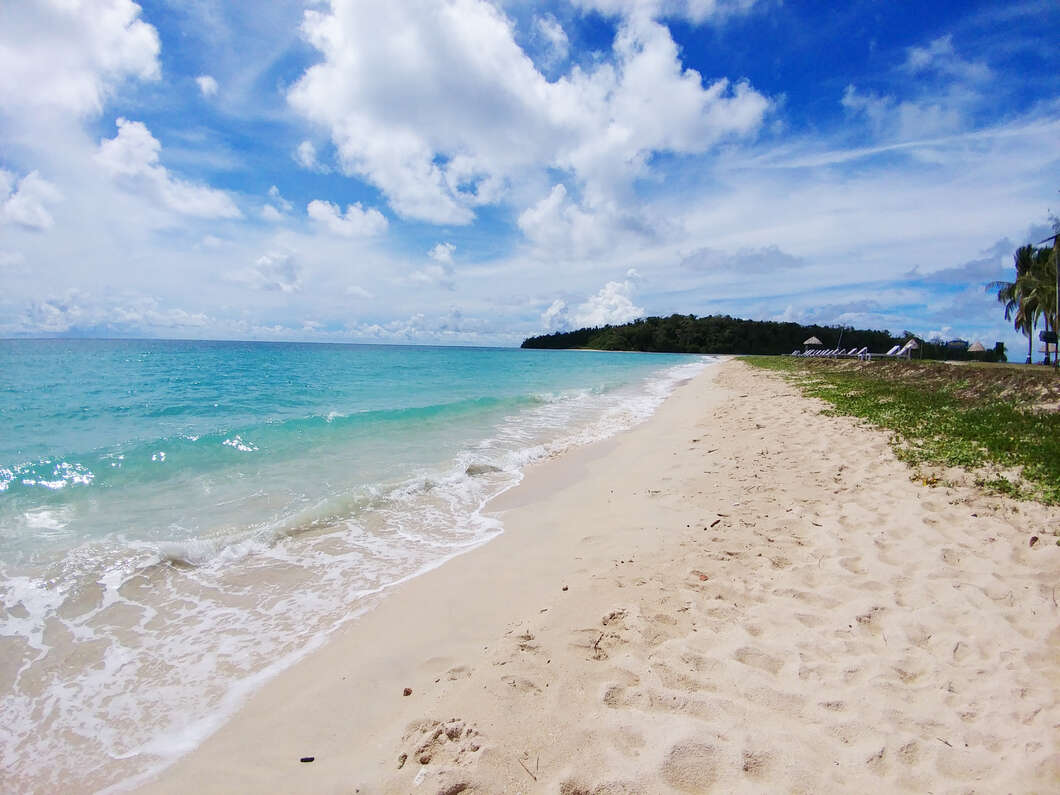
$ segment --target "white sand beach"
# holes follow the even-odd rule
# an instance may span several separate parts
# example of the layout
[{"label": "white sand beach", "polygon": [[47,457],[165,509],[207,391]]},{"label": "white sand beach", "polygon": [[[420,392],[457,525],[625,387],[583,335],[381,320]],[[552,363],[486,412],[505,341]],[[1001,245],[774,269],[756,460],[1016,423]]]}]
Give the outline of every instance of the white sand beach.
[{"label": "white sand beach", "polygon": [[1060,639],[1058,510],[957,489],[921,486],[892,454],[885,434],[853,419],[830,417],[776,376],[730,360],[678,388],[651,419],[627,433],[536,465],[522,483],[489,506],[505,523],[501,537],[395,589],[316,652],[268,683],[218,732],[143,788],[148,792],[424,793],[813,792],[1060,792]]}]

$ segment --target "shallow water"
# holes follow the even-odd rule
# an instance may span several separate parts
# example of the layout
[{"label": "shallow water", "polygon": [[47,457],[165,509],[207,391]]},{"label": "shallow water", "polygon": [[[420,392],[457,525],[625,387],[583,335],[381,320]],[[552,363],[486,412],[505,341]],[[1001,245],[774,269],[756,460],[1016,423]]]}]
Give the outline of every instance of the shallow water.
[{"label": "shallow water", "polygon": [[502,528],[480,513],[485,501],[518,482],[527,463],[626,428],[646,418],[678,381],[704,366],[705,357],[500,349],[139,341],[0,341],[0,711],[0,782],[7,789],[49,791],[75,780],[88,789],[131,782],[198,744],[260,682],[314,648],[386,588],[490,539]]}]

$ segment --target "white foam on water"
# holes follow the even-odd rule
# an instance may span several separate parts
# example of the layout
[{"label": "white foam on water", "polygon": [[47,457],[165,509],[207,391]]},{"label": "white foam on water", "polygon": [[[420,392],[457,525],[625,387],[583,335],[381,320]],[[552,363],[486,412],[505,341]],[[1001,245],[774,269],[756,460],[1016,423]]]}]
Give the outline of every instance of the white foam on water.
[{"label": "white foam on water", "polygon": [[61,531],[69,524],[71,511],[66,507],[54,509],[40,509],[24,512],[23,518],[27,528],[39,531]]},{"label": "white foam on water", "polygon": [[[332,632],[370,607],[375,596],[492,539],[503,530],[498,520],[483,515],[487,501],[520,482],[527,464],[630,428],[650,415],[675,387],[708,364],[707,358],[673,368],[633,386],[609,391],[580,390],[540,397],[538,402],[503,419],[490,434],[469,444],[444,467],[414,472],[401,482],[367,484],[360,493],[316,503],[248,528],[222,528],[209,537],[84,545],[47,576],[31,578],[0,571],[0,634],[27,640],[13,691],[0,695],[0,759],[21,790],[51,791],[74,778],[96,788],[128,789],[139,784],[210,736],[263,683],[319,647]],[[50,661],[49,654],[69,654],[72,649],[80,655],[78,668],[65,668]],[[236,435],[223,443],[243,453],[257,449]],[[54,637],[62,649],[44,643]]]},{"label": "white foam on water", "polygon": [[227,438],[221,443],[224,445],[242,452],[255,452],[259,449],[253,442],[245,441],[238,435],[236,435],[231,438]]}]

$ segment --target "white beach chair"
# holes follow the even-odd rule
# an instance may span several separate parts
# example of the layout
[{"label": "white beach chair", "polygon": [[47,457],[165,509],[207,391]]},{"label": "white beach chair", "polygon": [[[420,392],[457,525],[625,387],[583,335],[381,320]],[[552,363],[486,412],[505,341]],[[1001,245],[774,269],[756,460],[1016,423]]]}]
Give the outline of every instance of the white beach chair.
[{"label": "white beach chair", "polygon": [[870,359],[874,356],[881,357],[895,357],[898,353],[901,348],[902,347],[897,344],[885,353],[881,354],[868,354],[868,358]]}]

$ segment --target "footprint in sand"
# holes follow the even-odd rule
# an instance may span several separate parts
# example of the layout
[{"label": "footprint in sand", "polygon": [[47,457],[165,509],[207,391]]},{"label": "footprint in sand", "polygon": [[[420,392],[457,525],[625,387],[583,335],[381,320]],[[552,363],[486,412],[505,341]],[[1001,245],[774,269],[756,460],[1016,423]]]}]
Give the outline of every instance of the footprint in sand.
[{"label": "footprint in sand", "polygon": [[536,638],[528,629],[516,637],[518,649],[522,652],[536,653],[540,651],[540,646],[532,641]]},{"label": "footprint in sand", "polygon": [[481,738],[476,728],[457,718],[452,718],[444,722],[427,719],[415,722],[407,728],[403,741],[406,747],[411,746],[411,750],[401,754],[398,759],[398,769],[403,768],[407,762],[412,761],[425,766],[431,764],[448,766],[468,764],[481,747]]},{"label": "footprint in sand", "polygon": [[708,681],[702,681],[684,673],[674,670],[664,663],[656,662],[652,667],[652,671],[656,676],[662,686],[669,689],[689,692],[708,691],[716,691],[716,688]]},{"label": "footprint in sand", "polygon": [[881,747],[880,749],[868,757],[865,763],[875,774],[880,775],[886,774],[888,769],[887,760],[887,754],[886,747]]},{"label": "footprint in sand", "polygon": [[683,792],[703,792],[717,781],[717,750],[711,745],[692,742],[685,742],[673,746],[661,766],[660,773],[664,781],[676,790]]},{"label": "footprint in sand", "polygon": [[783,666],[783,660],[767,654],[757,649],[748,647],[744,647],[737,650],[733,656],[738,661],[746,665],[760,669],[773,675],[777,674]]},{"label": "footprint in sand", "polygon": [[625,615],[624,611],[615,611],[603,618],[604,629],[590,628],[585,628],[573,631],[576,639],[569,645],[587,653],[586,659],[601,661],[609,658],[608,650],[616,647],[626,642],[616,630],[622,631],[624,627],[619,623]]},{"label": "footprint in sand", "polygon": [[717,659],[694,653],[686,653],[681,656],[681,661],[689,666],[689,668],[697,673],[714,673],[721,666],[721,662]]},{"label": "footprint in sand", "polygon": [[621,753],[628,757],[634,758],[639,756],[641,751],[647,744],[643,734],[638,731],[627,727],[619,728],[613,735],[612,740],[613,746]]},{"label": "footprint in sand", "polygon": [[533,694],[540,693],[541,689],[531,680],[525,678],[513,676],[504,676],[500,680],[517,692],[525,694]]},{"label": "footprint in sand", "polygon": [[464,665],[461,665],[450,668],[447,672],[447,679],[450,681],[457,681],[457,680],[471,677],[472,671],[471,667]]},{"label": "footprint in sand", "polygon": [[782,713],[797,718],[801,716],[805,700],[803,696],[762,687],[749,690],[746,694],[749,701],[772,712]]},{"label": "footprint in sand", "polygon": [[898,760],[904,764],[910,766],[916,765],[919,761],[920,755],[920,747],[916,741],[910,741],[899,748],[897,754]]},{"label": "footprint in sand", "polygon": [[744,750],[742,757],[742,769],[745,774],[752,778],[763,778],[767,775],[772,757],[769,753]]},{"label": "footprint in sand", "polygon": [[859,565],[861,560],[860,556],[851,556],[842,558],[839,561],[840,566],[853,574],[862,575],[866,573],[866,571],[863,567]]},{"label": "footprint in sand", "polygon": [[881,606],[874,606],[864,613],[856,616],[856,623],[863,626],[873,625],[877,618],[879,613],[883,612],[885,608]]}]

